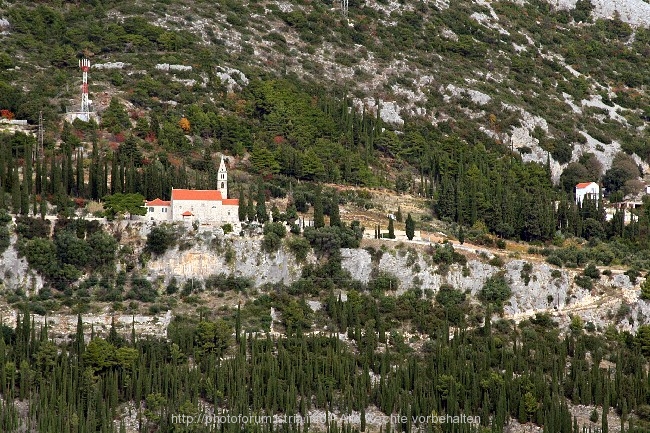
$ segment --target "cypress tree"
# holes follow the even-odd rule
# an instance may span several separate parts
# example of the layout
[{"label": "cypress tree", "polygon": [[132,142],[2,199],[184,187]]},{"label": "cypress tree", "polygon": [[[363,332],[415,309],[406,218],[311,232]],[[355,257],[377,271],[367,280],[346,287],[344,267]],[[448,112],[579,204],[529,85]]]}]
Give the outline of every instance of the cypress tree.
[{"label": "cypress tree", "polygon": [[260,181],[258,185],[257,192],[256,217],[258,222],[262,224],[268,221],[268,214],[266,208],[266,203],[265,205],[266,197],[265,190],[262,182]]},{"label": "cypress tree", "polygon": [[45,217],[47,213],[47,201],[45,197],[43,196],[41,196],[40,205],[40,215],[42,220],[46,218]]},{"label": "cypress tree", "polygon": [[20,213],[21,209],[21,194],[20,183],[18,175],[18,169],[16,166],[13,171],[12,178],[12,191],[11,189],[12,197],[12,211],[16,214]]},{"label": "cypress tree", "polygon": [[334,227],[341,225],[340,210],[339,205],[339,194],[337,189],[334,189],[334,192],[332,198],[330,217],[330,226]]},{"label": "cypress tree", "polygon": [[241,324],[241,303],[238,303],[236,316],[235,327],[236,342],[240,344]]},{"label": "cypress tree", "polygon": [[25,152],[24,156],[25,162],[25,167],[23,177],[23,182],[26,182],[26,187],[28,194],[31,194],[33,190],[33,162],[32,147],[28,142],[25,146]]},{"label": "cypress tree", "polygon": [[24,181],[21,183],[20,196],[20,211],[21,215],[28,215],[29,211],[29,207],[30,203],[29,199],[28,188],[26,180],[22,180]]},{"label": "cypress tree", "polygon": [[415,223],[410,213],[408,213],[407,216],[405,223],[405,227],[406,235],[409,240],[413,240],[415,233]]},{"label": "cypress tree", "polygon": [[394,227],[394,223],[392,218],[389,218],[388,229],[388,238],[393,239],[395,239]]},{"label": "cypress tree", "polygon": [[75,191],[77,196],[84,197],[85,195],[85,180],[83,166],[83,152],[79,151],[76,157],[76,186]]},{"label": "cypress tree", "polygon": [[249,188],[248,199],[246,206],[246,212],[248,221],[254,221],[256,216],[255,209],[252,196],[252,190],[251,192]]},{"label": "cypress tree", "polygon": [[239,221],[242,222],[246,220],[246,211],[245,196],[243,188],[240,191],[239,199],[238,216]]},{"label": "cypress tree", "polygon": [[401,210],[401,206],[398,206],[398,209],[396,215],[396,221],[401,223],[403,218],[402,212]]},{"label": "cypress tree", "polygon": [[318,187],[315,193],[313,206],[314,212],[314,228],[321,228],[325,226],[324,219],[324,210],[322,200],[322,192],[320,187]]}]

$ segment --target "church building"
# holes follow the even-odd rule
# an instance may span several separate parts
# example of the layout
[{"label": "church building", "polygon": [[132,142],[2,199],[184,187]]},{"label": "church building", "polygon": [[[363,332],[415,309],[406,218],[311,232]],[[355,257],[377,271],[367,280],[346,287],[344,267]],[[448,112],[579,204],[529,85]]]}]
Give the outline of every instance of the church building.
[{"label": "church building", "polygon": [[170,201],[164,201],[158,198],[144,203],[147,209],[146,219],[154,221],[169,222],[176,222],[181,221],[219,224],[230,223],[235,223],[239,221],[238,217],[239,199],[228,199],[227,188],[227,170],[222,157],[218,172],[218,190],[208,190],[172,189]]}]

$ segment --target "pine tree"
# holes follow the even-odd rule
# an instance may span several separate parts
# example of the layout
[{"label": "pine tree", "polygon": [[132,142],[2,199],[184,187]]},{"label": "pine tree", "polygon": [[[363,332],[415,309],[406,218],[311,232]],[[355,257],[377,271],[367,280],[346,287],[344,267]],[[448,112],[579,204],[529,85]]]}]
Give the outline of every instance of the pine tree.
[{"label": "pine tree", "polygon": [[415,223],[410,213],[408,213],[407,216],[405,223],[405,227],[406,235],[409,240],[413,239],[415,235]]}]

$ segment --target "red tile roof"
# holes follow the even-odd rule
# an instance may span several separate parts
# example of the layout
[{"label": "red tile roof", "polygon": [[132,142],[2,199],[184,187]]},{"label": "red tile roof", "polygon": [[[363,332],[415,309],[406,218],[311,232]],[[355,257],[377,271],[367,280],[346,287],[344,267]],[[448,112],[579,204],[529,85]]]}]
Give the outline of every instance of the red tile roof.
[{"label": "red tile roof", "polygon": [[222,196],[220,190],[200,190],[178,189],[172,189],[172,200],[191,200],[214,201],[222,201]]},{"label": "red tile roof", "polygon": [[578,183],[576,186],[577,189],[582,189],[587,187],[591,185],[594,182],[585,182],[581,183]]},{"label": "red tile roof", "polygon": [[155,199],[151,201],[146,201],[145,204],[147,206],[170,206],[170,201],[164,201],[158,198]]},{"label": "red tile roof", "polygon": [[193,213],[189,211],[186,211],[182,213],[182,216],[186,217],[189,216],[193,216]]},{"label": "red tile roof", "polygon": [[237,199],[223,199],[222,204],[225,205],[239,205],[239,200]]}]

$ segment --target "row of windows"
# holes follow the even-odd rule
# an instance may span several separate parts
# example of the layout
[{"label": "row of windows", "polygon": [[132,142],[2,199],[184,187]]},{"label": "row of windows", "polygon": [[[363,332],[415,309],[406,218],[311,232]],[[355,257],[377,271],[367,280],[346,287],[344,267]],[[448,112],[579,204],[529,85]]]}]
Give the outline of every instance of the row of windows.
[{"label": "row of windows", "polygon": [[[168,208],[164,207],[160,210],[164,213],[166,213],[168,210]],[[155,208],[153,207],[149,207],[149,212],[151,213],[155,211]]]}]

